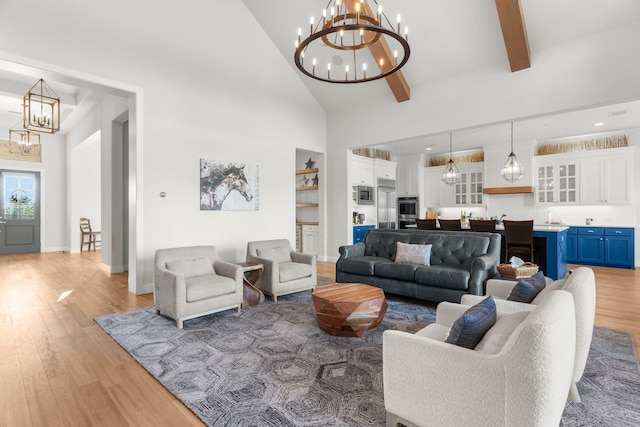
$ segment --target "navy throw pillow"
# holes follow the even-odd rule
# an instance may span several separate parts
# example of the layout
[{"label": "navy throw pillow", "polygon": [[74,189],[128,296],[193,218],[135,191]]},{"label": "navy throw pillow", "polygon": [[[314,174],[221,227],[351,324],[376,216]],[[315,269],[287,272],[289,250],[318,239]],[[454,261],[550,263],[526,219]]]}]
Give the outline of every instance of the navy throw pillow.
[{"label": "navy throw pillow", "polygon": [[545,278],[542,271],[540,271],[535,275],[526,279],[519,279],[517,284],[516,284],[507,298],[507,300],[526,303],[531,303],[531,302],[546,285]]},{"label": "navy throw pillow", "polygon": [[445,342],[467,348],[472,349],[480,342],[486,333],[496,322],[496,306],[493,296],[489,296],[477,304],[471,307],[459,318],[454,322],[446,339]]}]

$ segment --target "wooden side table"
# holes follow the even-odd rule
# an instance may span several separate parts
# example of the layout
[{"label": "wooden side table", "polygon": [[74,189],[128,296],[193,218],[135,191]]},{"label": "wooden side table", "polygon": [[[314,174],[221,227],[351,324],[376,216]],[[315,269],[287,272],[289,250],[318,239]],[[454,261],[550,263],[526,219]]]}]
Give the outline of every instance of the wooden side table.
[{"label": "wooden side table", "polygon": [[238,262],[234,264],[242,267],[244,276],[243,279],[243,307],[252,306],[261,303],[265,300],[264,294],[259,289],[254,286],[257,281],[260,277],[264,269],[263,264],[251,262]]}]

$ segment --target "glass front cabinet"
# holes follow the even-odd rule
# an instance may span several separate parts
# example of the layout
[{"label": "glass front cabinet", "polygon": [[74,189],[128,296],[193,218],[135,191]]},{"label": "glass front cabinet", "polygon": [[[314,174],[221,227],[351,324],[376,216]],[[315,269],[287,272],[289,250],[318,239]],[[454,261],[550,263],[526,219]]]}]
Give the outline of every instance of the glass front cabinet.
[{"label": "glass front cabinet", "polygon": [[541,158],[536,159],[536,172],[537,176],[536,189],[536,204],[558,204],[571,205],[578,204],[579,199],[578,176],[578,162],[574,161],[561,161],[549,159]]}]

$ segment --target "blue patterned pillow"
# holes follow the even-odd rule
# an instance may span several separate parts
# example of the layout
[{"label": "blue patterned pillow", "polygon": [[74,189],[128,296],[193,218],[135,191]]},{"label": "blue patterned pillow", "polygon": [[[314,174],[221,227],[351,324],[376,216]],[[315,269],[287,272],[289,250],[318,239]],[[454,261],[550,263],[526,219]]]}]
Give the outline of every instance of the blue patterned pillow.
[{"label": "blue patterned pillow", "polygon": [[453,323],[445,342],[467,348],[472,349],[481,341],[485,334],[496,322],[496,306],[493,296],[489,296],[477,304],[471,307],[459,318]]},{"label": "blue patterned pillow", "polygon": [[516,284],[507,298],[506,300],[526,303],[530,303],[546,285],[546,281],[542,271],[540,271],[535,275],[526,279],[519,279],[517,284]]}]

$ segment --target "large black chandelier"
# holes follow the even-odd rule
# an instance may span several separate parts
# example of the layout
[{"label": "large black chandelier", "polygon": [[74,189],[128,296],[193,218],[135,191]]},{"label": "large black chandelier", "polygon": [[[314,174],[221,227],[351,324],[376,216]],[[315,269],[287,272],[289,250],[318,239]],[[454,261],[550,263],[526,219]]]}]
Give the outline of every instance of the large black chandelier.
[{"label": "large black chandelier", "polygon": [[397,15],[396,26],[391,23],[376,0],[372,0],[377,7],[374,11],[365,0],[331,0],[322,11],[322,17],[315,21],[314,17],[310,17],[309,35],[302,40],[302,28],[299,28],[294,59],[297,68],[311,78],[332,83],[360,83],[379,79],[390,75],[401,69],[409,59],[410,49],[408,42],[408,27],[404,27],[404,33],[401,33],[400,15]]}]

